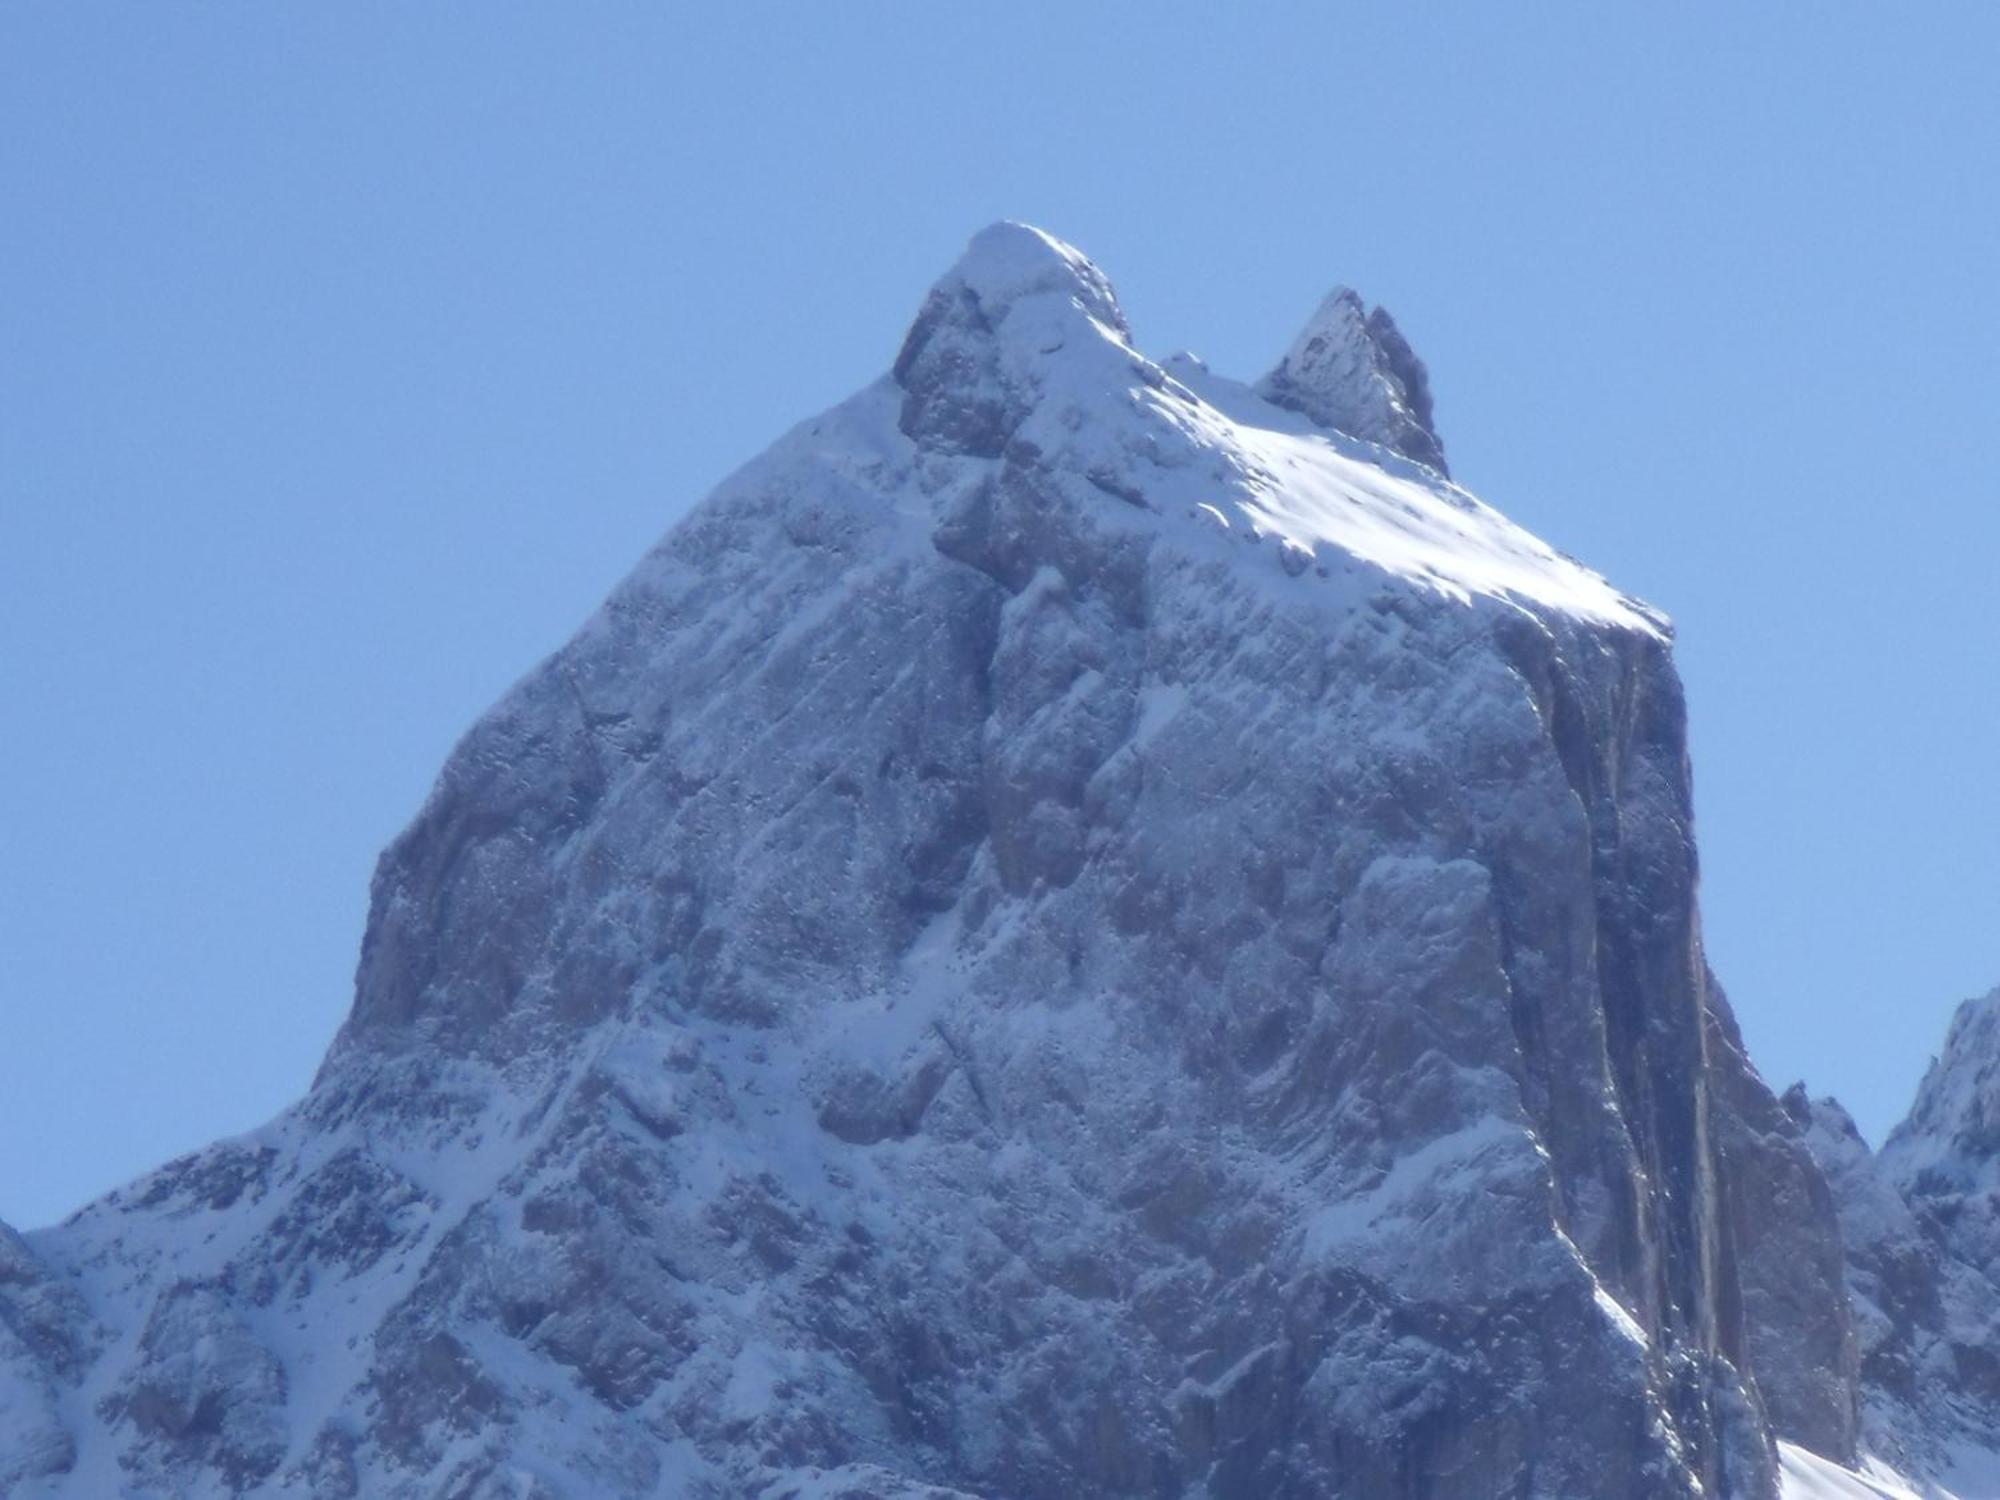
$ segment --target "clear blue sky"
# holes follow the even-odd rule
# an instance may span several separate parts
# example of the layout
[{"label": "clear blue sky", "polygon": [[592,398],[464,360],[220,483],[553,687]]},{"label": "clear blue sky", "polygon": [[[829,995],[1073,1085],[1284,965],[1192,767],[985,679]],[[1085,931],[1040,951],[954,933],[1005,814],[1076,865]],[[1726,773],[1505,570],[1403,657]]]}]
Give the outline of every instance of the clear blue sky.
[{"label": "clear blue sky", "polygon": [[373,856],[415,809],[454,738],[726,470],[885,368],[925,286],[984,222],[1026,217],[1080,244],[1110,272],[1145,348],[1194,347],[1223,371],[1259,372],[1335,280],[1389,304],[1429,363],[1455,472],[1490,501],[1676,616],[1691,703],[1710,948],[1767,1077],[1840,1093],[1875,1135],[1900,1113],[1957,999],[2000,982],[2000,518],[2000,243],[2000,9],[1989,5],[719,6],[13,4],[0,23],[0,1217],[32,1226],[174,1153],[258,1123],[300,1093],[346,1007]]}]

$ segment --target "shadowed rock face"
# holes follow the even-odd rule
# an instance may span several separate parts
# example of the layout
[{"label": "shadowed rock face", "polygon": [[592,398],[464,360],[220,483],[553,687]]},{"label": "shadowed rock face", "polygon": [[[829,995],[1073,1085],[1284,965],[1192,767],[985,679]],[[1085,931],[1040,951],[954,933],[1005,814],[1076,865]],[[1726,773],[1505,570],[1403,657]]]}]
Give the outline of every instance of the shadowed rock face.
[{"label": "shadowed rock face", "polygon": [[[1860,1435],[1858,1350],[1849,1300],[1839,1292],[1846,1276],[1834,1197],[1803,1136],[1810,1122],[1768,1093],[1744,1057],[1741,1038],[1726,1008],[1718,1005],[1710,1011],[1709,1054],[1731,1064],[1716,1068],[1716,1146],[1721,1165],[1721,1207],[1728,1241],[1734,1246],[1743,1354],[1754,1371],[1773,1424],[1783,1436],[1819,1454],[1841,1457],[1855,1454]],[[1711,976],[1711,995],[1720,995]]]},{"label": "shadowed rock face", "polygon": [[[580,633],[472,729],[377,874],[353,1011],[308,1098],[261,1133],[184,1160],[34,1240],[38,1263],[83,1289],[109,1352],[39,1376],[74,1450],[44,1462],[78,1496],[133,1477],[182,1495],[1308,1497],[1772,1496],[1771,1422],[1845,1458],[1853,1440],[1851,1347],[1824,1183],[1742,1052],[1700,952],[1682,700],[1661,621],[1368,433],[1297,416],[1239,385],[1139,355],[1101,273],[1036,230],[989,229],[929,296],[889,378],[787,436],[681,524]],[[1376,333],[1414,415],[1422,368]]]}]

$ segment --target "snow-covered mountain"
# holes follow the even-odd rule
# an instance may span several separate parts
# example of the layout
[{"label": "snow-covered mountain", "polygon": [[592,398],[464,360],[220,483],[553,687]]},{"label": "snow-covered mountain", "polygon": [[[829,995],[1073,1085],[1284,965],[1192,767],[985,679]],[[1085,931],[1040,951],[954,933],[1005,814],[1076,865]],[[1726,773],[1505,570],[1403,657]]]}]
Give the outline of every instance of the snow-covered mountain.
[{"label": "snow-covered mountain", "polygon": [[1911,1472],[1934,1475],[1959,1495],[2000,1495],[2000,990],[1962,1005],[1908,1115],[1877,1153],[1871,1153],[1844,1110],[1833,1100],[1808,1101],[1802,1088],[1787,1093],[1786,1107],[1809,1127],[1808,1140],[1838,1198],[1860,1340],[1867,1444]]},{"label": "snow-covered mountain", "polygon": [[[930,290],[889,376],[784,437],[677,526],[585,627],[472,729],[377,872],[353,1009],[308,1097],[266,1128],[170,1165],[50,1231],[0,1238],[0,1490],[18,1496],[887,1497],[1696,1497],[1864,1493],[1861,1371],[1884,1347],[1868,1300],[1857,1345],[1834,1195],[1807,1147],[1827,1126],[1759,1081],[1702,957],[1682,698],[1664,621],[1447,480],[1423,367],[1388,316],[1338,292],[1255,386],[1140,353],[1102,273],[1039,230],[996,225]],[[1983,1172],[1964,1068],[1937,1085],[1939,1124],[1898,1150],[1897,1203]],[[1953,1238],[1968,1277],[1993,1269]]]}]

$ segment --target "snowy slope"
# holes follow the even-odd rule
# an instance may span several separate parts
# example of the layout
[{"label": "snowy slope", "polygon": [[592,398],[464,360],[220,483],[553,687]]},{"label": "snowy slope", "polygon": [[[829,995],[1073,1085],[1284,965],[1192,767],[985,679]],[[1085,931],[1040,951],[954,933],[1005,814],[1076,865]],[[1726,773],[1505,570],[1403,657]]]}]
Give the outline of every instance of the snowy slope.
[{"label": "snowy slope", "polygon": [[1948,1492],[1934,1487],[1914,1488],[1901,1474],[1873,1462],[1856,1471],[1842,1467],[1791,1444],[1779,1443],[1782,1500],[1957,1500]]},{"label": "snowy slope", "polygon": [[676,527],[578,634],[472,729],[377,872],[353,1010],[308,1098],[269,1127],[172,1165],[23,1244],[0,1314],[31,1304],[58,1340],[0,1346],[0,1463],[52,1495],[689,1496],[1776,1496],[1780,1435],[1858,1462],[1849,1316],[1829,1196],[1800,1131],[1750,1069],[1700,951],[1683,708],[1664,621],[1448,481],[1422,367],[1389,320],[1336,297],[1257,389],[1139,353],[1103,274],[1039,230],[997,225],[929,292],[889,377],[789,433]]}]

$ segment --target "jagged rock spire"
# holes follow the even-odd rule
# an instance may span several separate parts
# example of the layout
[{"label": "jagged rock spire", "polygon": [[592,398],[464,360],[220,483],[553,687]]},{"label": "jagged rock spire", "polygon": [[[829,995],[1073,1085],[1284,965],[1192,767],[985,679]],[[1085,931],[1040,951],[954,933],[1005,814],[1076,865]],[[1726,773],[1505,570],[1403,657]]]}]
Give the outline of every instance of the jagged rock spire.
[{"label": "jagged rock spire", "polygon": [[1442,444],[1434,429],[1427,371],[1384,307],[1369,311],[1358,294],[1343,285],[1328,295],[1275,368],[1258,383],[1257,391],[1273,403],[1304,414],[1316,423],[1384,446],[1448,475]]}]

